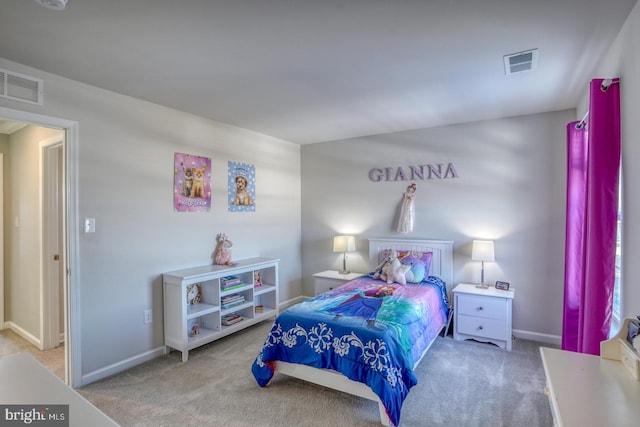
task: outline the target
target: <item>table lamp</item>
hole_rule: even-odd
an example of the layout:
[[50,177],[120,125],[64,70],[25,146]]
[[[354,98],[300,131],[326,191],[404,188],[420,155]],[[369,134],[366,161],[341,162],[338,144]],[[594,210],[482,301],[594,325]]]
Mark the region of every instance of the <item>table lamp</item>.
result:
[[335,236],[333,240],[333,252],[343,252],[343,270],[338,272],[341,274],[348,274],[351,272],[346,269],[346,252],[355,252],[355,240],[354,236],[340,235],[342,236]]
[[481,279],[480,284],[476,287],[483,288],[488,288],[488,285],[484,285],[484,262],[491,262],[495,261],[494,245],[494,241],[482,240],[474,240],[472,247],[472,253],[471,257],[473,261],[481,261]]

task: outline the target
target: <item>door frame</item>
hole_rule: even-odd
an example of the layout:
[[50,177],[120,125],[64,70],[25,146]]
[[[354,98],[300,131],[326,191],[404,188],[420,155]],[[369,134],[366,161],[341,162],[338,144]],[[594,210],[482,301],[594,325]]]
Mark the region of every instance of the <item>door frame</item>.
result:
[[4,273],[5,269],[4,256],[4,153],[0,153],[0,229],[0,330],[5,329],[4,318]]
[[64,133],[64,155],[65,173],[64,185],[66,210],[66,234],[64,238],[67,244],[65,245],[67,252],[64,257],[66,276],[64,298],[65,323],[64,327],[65,335],[65,382],[72,387],[76,388],[82,386],[82,360],[81,356],[79,270],[78,263],[79,233],[78,210],[78,163],[79,123],[75,121],[32,113],[0,106],[0,117],[39,126],[43,126],[62,129]]

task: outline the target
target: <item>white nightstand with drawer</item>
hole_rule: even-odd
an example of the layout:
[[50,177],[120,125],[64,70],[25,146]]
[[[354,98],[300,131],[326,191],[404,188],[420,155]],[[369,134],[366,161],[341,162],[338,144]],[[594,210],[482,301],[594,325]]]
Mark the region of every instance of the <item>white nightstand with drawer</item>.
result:
[[329,270],[314,274],[313,273],[314,294],[317,295],[321,293],[326,292],[342,285],[347,282],[363,275],[362,273],[357,273],[353,272],[345,274],[341,274],[337,271],[333,270]]
[[486,289],[477,287],[473,284],[460,284],[453,289],[454,299],[454,340],[473,339],[484,342],[491,342],[506,350],[510,351],[512,347],[512,303],[515,293],[513,289],[506,291],[490,287]]

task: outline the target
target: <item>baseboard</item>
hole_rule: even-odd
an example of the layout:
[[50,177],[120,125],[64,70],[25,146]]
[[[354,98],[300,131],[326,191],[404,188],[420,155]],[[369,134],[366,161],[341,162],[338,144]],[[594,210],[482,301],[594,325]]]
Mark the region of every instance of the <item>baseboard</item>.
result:
[[81,387],[108,377],[117,374],[141,364],[152,360],[158,357],[165,355],[165,345],[157,348],[140,354],[86,374],[82,376],[81,383]]
[[512,332],[514,337],[521,339],[539,342],[561,346],[561,336],[548,334],[544,334],[535,332],[519,330],[514,329]]
[[278,307],[280,311],[284,310],[289,307],[306,300],[310,298],[311,297],[303,296],[300,296],[293,298],[284,302],[280,303]]
[[23,338],[35,346],[39,349],[42,350],[41,340],[25,330],[13,322],[11,321],[4,322],[4,326]]

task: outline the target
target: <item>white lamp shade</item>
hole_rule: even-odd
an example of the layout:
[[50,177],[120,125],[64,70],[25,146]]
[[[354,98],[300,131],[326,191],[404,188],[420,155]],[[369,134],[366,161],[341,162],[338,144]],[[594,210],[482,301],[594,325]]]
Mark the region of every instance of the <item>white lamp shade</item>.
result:
[[494,241],[480,240],[474,240],[472,247],[472,253],[471,257],[473,261],[495,261],[494,245]]
[[335,236],[333,240],[333,252],[351,252],[355,251],[355,240],[354,236],[349,236],[344,235],[340,236]]

